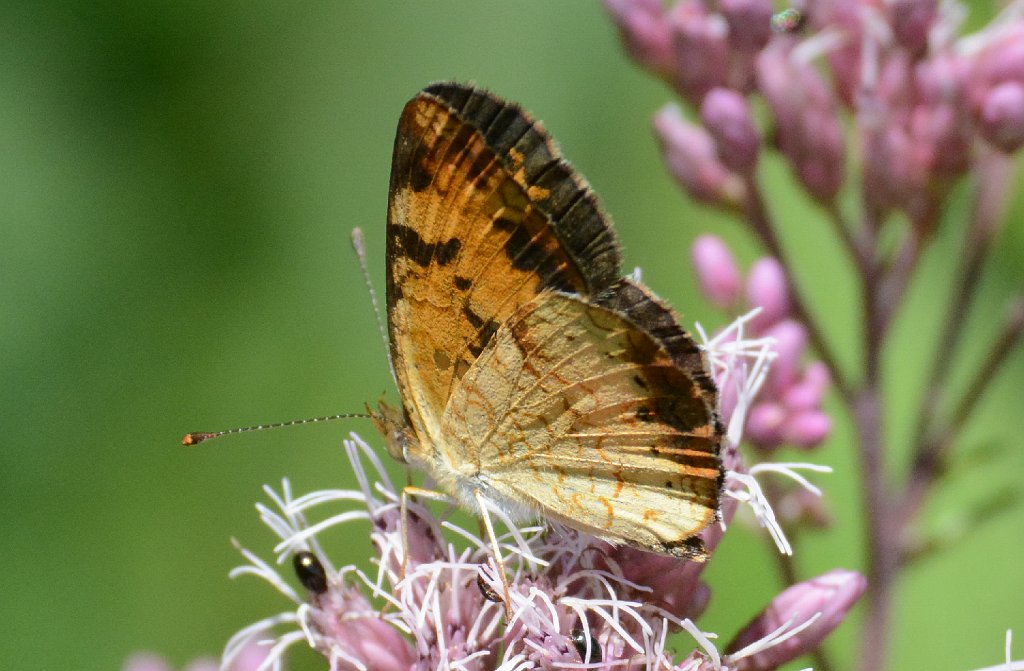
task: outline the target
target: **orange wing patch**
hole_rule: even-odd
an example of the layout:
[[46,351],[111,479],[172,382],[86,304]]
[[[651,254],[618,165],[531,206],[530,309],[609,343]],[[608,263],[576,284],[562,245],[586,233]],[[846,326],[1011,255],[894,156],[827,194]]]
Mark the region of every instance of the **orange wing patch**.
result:
[[[387,300],[391,341],[398,380],[414,430],[420,438],[436,437],[436,424],[452,390],[501,325],[519,306],[544,290],[555,289],[586,294],[610,284],[618,274],[618,246],[589,189],[575,178],[539,128],[519,110],[481,92],[453,89],[463,97],[425,93],[410,101],[401,118],[396,142],[389,207]],[[592,236],[585,244],[563,232],[585,230]]]

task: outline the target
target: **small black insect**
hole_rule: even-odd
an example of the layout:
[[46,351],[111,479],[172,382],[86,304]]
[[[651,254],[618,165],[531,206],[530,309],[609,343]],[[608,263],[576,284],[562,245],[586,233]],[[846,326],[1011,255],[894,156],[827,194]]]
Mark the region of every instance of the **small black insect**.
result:
[[320,595],[326,592],[328,588],[326,570],[318,558],[313,553],[306,551],[300,551],[295,553],[293,560],[294,569],[299,580],[305,588],[314,594]]
[[477,579],[477,585],[481,593],[486,600],[493,602],[502,602],[503,600],[499,594],[484,580],[482,575],[478,574]]
[[588,657],[587,652],[587,637],[586,632],[582,629],[577,628],[572,630],[570,634],[570,638],[577,650],[581,660],[585,664],[600,664],[602,661],[602,653],[600,645],[596,639],[591,634],[590,639],[590,653]]

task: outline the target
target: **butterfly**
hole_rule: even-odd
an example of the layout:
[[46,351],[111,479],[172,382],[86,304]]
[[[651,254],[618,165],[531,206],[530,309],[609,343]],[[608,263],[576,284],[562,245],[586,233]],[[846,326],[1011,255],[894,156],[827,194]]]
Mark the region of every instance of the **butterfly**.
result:
[[518,519],[541,516],[617,544],[702,562],[707,554],[698,534],[716,518],[724,478],[719,452],[724,432],[717,410],[718,396],[705,357],[668,306],[637,281],[622,277],[620,251],[614,229],[585,180],[564,160],[542,126],[519,107],[475,86],[443,81],[427,87],[407,103],[400,117],[394,148],[388,203],[386,307],[391,358],[402,403],[398,409],[383,403],[371,415],[394,459],[419,467],[464,507],[485,513],[487,503]]

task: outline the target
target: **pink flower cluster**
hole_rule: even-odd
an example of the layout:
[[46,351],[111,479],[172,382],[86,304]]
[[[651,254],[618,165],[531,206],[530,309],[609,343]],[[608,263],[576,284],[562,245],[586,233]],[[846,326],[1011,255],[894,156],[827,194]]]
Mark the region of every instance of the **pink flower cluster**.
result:
[[[940,479],[951,476],[950,459],[991,380],[1024,339],[1023,298],[1010,297],[1010,311],[981,360],[964,361],[965,324],[978,295],[982,273],[1018,182],[1012,154],[1024,147],[1024,0],[1005,0],[996,18],[975,33],[962,34],[968,5],[952,0],[796,0],[776,16],[773,0],[603,0],[631,58],[671,86],[691,113],[669,104],[654,116],[654,127],[668,171],[693,199],[737,214],[769,256],[756,262],[744,279],[724,242],[707,235],[696,242],[692,255],[704,293],[715,305],[736,313],[759,306],[762,311],[739,337],[763,337],[774,342],[775,358],[757,399],[744,405],[724,371],[718,371],[724,411],[738,417],[746,440],[763,449],[786,444],[809,448],[822,442],[831,426],[822,408],[822,396],[830,385],[851,419],[864,499],[864,544],[871,582],[860,634],[859,665],[865,671],[886,669],[896,583],[916,553],[903,540],[920,533],[920,515]],[[853,307],[860,313],[858,373],[842,361],[817,312],[793,279],[795,266],[781,238],[758,164],[769,150],[782,159],[815,206],[808,219],[828,220],[851,267],[858,292]],[[893,467],[888,456],[895,453],[886,420],[887,390],[908,373],[884,360],[893,327],[943,218],[966,229],[959,255],[947,262],[949,282],[931,282],[950,294],[949,307],[937,327],[924,326],[940,343],[926,377],[905,464]],[[786,524],[823,523],[822,508],[802,490],[790,494],[776,488],[768,491]],[[949,371],[962,365],[978,372],[962,393],[948,383]],[[973,200],[968,210],[952,206],[959,186],[957,200]],[[762,462],[749,470],[779,468],[779,463]],[[809,345],[820,362],[803,362]]]
[[[235,570],[232,575],[253,574],[266,580],[293,601],[294,608],[245,628],[226,646],[223,663],[236,666],[254,641],[264,641],[258,649],[271,651],[261,668],[280,669],[286,647],[304,641],[327,658],[335,671],[425,671],[429,669],[487,670],[661,668],[683,671],[771,670],[815,649],[843,620],[865,589],[866,581],[860,573],[839,569],[797,584],[780,593],[736,635],[723,651],[693,621],[707,606],[712,591],[700,578],[706,565],[617,546],[557,525],[517,527],[499,510],[491,511],[508,531],[498,536],[510,580],[511,618],[506,619],[501,586],[485,539],[413,502],[403,530],[398,494],[372,449],[355,436],[345,444],[361,489],[321,491],[293,499],[286,481],[280,493],[267,489],[277,508],[258,506],[265,522],[281,537],[279,563],[293,557],[302,591],[251,552],[242,550],[250,564]],[[317,538],[342,524],[348,534],[353,520],[368,520],[375,553],[376,576],[351,565],[334,569]],[[701,534],[710,553],[714,551],[743,496],[725,496],[722,505],[723,524],[714,524]],[[666,637],[684,630],[697,642],[692,652],[675,662]],[[363,504],[312,524],[305,519],[314,508],[334,502]],[[738,466],[734,447],[724,455],[730,467]],[[293,632],[274,631],[291,624]],[[148,667],[131,667],[129,671],[148,671]]]
[[[820,361],[805,362],[808,339],[805,327],[791,315],[789,289],[782,266],[772,257],[761,258],[752,265],[744,280],[733,256],[723,240],[714,235],[703,235],[696,240],[692,249],[692,260],[702,292],[717,307],[734,312],[760,308],[760,312],[750,320],[747,326],[749,337],[764,337],[773,339],[776,355],[757,399],[748,410],[744,438],[761,449],[772,449],[785,444],[805,448],[815,448],[828,437],[832,423],[821,406],[830,381],[829,369]],[[729,420],[738,400],[734,382],[720,376],[718,382],[722,392],[722,413]]]
[[[359,488],[318,491],[295,497],[286,479],[279,491],[264,487],[273,505],[256,504],[262,520],[280,540],[274,548],[278,564],[292,564],[293,576],[235,543],[248,563],[233,570],[230,576],[252,575],[269,583],[291,602],[285,610],[245,627],[226,643],[221,664],[226,671],[281,671],[288,647],[304,644],[323,655],[332,671],[492,671],[637,668],[682,671],[770,670],[811,652],[841,623],[867,587],[862,574],[841,568],[791,586],[766,604],[729,604],[739,623],[754,615],[724,649],[695,623],[710,602],[711,588],[704,580],[705,563],[620,547],[545,519],[524,525],[486,501],[489,536],[457,523],[452,507],[428,507],[394,484],[375,451],[354,433],[344,446]],[[784,556],[793,552],[766,492],[783,490],[758,478],[787,477],[815,497],[822,493],[798,471],[829,472],[829,468],[812,464],[762,462],[747,466],[737,448],[743,440],[744,421],[765,385],[776,339],[748,337],[751,316],[741,317],[702,344],[714,376],[735,391],[721,453],[724,474],[717,518],[699,534],[708,556],[716,551],[740,504],[746,504]],[[374,550],[368,570],[353,564],[337,567],[320,540],[341,532],[330,544],[351,543],[354,524],[366,523]],[[771,332],[786,312],[784,290],[763,314],[775,316],[753,327]],[[670,647],[670,634],[689,642],[679,658]],[[146,667],[141,659],[127,671],[170,671],[164,666]],[[736,288],[741,282],[733,262],[715,265],[731,273]],[[255,668],[248,661],[253,650],[263,654]],[[502,582],[495,556],[499,554],[507,583]]]
[[772,32],[772,0],[680,0],[666,7],[661,0],[604,0],[631,57],[673,86],[680,97],[699,110],[703,125],[691,124],[673,107],[664,108],[654,119],[667,167],[690,194],[701,201],[729,207],[741,206],[746,195],[744,180],[754,168],[762,139],[753,120],[748,97],[760,93],[772,115],[772,140],[809,194],[820,202],[831,203],[844,183],[848,150],[843,115],[852,115],[863,165],[863,194],[879,215],[899,209],[921,226],[933,226],[944,185],[968,172],[983,151],[1013,152],[1024,145],[1024,16],[1015,2],[986,30],[963,38],[956,35],[965,10],[957,3],[926,0],[822,0],[803,3],[801,28]]

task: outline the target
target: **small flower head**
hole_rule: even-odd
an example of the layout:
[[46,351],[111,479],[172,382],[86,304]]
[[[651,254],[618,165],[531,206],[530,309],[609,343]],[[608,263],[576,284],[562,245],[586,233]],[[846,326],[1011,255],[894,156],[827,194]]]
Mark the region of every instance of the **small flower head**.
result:
[[835,197],[845,178],[845,139],[838,112],[838,101],[832,88],[802,51],[795,50],[792,43],[778,40],[761,52],[757,62],[758,85],[773,115],[777,146],[790,163],[797,177],[812,196],[824,202],[829,202]]
[[729,170],[719,159],[714,140],[706,130],[685,120],[677,106],[667,105],[654,117],[654,127],[660,143],[663,159],[670,173],[683,188],[698,201],[729,208],[738,207],[745,199],[745,190],[741,178]]
[[929,36],[934,25],[939,15],[938,4],[937,0],[895,0],[889,4],[888,9],[893,37],[900,46],[915,56],[923,55],[928,46]]
[[[841,622],[863,593],[867,585],[866,579],[859,573],[841,569],[836,569],[821,576],[790,587],[777,596],[766,609],[745,627],[727,647],[731,668],[740,671],[770,671],[789,661],[814,650]],[[772,639],[778,636],[770,647],[764,647],[764,641]]]
[[755,53],[766,45],[772,34],[772,19],[774,8],[771,0],[721,0],[719,4],[720,10],[726,21],[729,29],[729,41],[733,49],[743,52]]
[[773,325],[785,319],[790,310],[790,303],[788,282],[781,264],[775,258],[763,257],[753,263],[747,275],[746,288],[747,305],[754,307],[759,307],[762,311],[753,319],[752,326],[757,332],[765,332]]
[[683,98],[697,105],[712,88],[729,85],[729,59],[728,26],[723,17],[708,12],[703,3],[696,0],[682,0],[668,11],[668,18],[672,30],[673,46],[673,60],[670,81]]
[[993,87],[988,93],[982,103],[980,118],[981,135],[990,143],[1004,152],[1013,152],[1024,146],[1024,81],[1020,82],[1006,82]]
[[631,57],[653,71],[669,76],[672,71],[674,59],[671,30],[661,0],[605,0],[605,7],[619,29],[620,35]]
[[716,143],[718,157],[727,168],[739,174],[750,174],[756,166],[760,143],[759,133],[754,123],[749,105],[743,95],[731,89],[715,88],[710,91],[704,99],[700,111],[702,121]]

